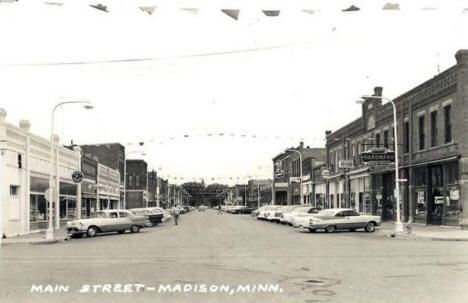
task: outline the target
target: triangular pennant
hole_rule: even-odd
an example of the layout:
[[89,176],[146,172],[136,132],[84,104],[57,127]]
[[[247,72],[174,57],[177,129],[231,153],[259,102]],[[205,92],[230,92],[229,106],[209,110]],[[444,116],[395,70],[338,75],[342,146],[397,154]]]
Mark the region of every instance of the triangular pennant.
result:
[[198,8],[180,8],[180,10],[188,12],[193,14],[197,14],[199,10]]
[[103,5],[99,3],[100,4],[90,4],[90,6],[97,9],[105,12],[110,12],[107,10],[107,6]]
[[238,20],[239,12],[239,10],[237,9],[221,9],[222,12],[235,20]]
[[315,12],[315,10],[313,9],[303,9],[302,11],[309,14],[314,14]]
[[358,11],[361,9],[353,5],[352,5],[348,8],[341,11],[345,12],[349,12]]
[[398,3],[387,3],[387,5],[386,3],[382,9],[385,10],[399,10],[400,8]]
[[275,17],[279,16],[280,12],[280,10],[263,10],[263,12],[266,16],[271,17]]
[[158,7],[154,6],[142,6],[140,7],[139,7],[142,11],[148,13],[150,15],[152,15],[156,9]]

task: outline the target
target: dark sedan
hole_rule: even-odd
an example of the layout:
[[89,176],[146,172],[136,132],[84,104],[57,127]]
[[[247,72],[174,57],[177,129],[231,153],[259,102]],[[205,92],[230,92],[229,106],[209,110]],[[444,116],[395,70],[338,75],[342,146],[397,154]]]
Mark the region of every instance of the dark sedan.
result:
[[138,216],[146,216],[151,224],[151,226],[155,226],[162,222],[164,215],[163,213],[153,210],[155,209],[147,208],[136,208],[128,210],[132,212],[132,213]]

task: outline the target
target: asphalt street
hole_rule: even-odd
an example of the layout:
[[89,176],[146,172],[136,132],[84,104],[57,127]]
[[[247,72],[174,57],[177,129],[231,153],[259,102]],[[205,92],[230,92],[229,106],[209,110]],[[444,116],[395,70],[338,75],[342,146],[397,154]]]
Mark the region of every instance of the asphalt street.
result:
[[[157,227],[144,229],[139,234],[108,235],[78,239],[50,245],[37,245],[21,244],[1,247],[0,266],[0,302],[233,302],[347,302],[468,302],[466,287],[468,283],[468,242],[423,241],[396,239],[366,232],[309,233],[278,224],[259,221],[247,215],[219,215],[214,210],[203,212],[195,211],[182,216],[180,225],[174,226],[172,221]],[[60,285],[69,286],[68,292],[40,293],[39,288],[31,289],[40,285]],[[263,290],[259,285],[271,285],[270,292],[254,291],[253,285]],[[161,285],[174,287],[173,292],[160,292]],[[194,291],[199,286],[214,287],[206,292]],[[119,284],[128,284],[127,292],[122,292]],[[250,285],[250,292],[237,288]],[[89,284],[89,292],[79,292]],[[223,292],[215,290],[223,284]],[[228,286],[236,292],[224,291]],[[109,284],[104,290],[100,287],[105,284]]]

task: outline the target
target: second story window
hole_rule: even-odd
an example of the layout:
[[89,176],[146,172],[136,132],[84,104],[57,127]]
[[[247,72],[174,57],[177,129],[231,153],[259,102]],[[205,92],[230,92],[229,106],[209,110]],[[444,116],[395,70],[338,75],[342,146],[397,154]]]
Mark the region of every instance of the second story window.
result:
[[141,181],[141,177],[142,176],[138,175],[136,177],[136,187],[140,187]]
[[437,111],[433,111],[432,113],[431,111],[431,147],[433,147],[437,146],[437,137],[438,133],[437,124]]
[[452,141],[451,122],[451,105],[448,105],[444,107],[444,136],[445,138],[444,143],[449,143]]
[[134,178],[133,180],[133,175],[128,175],[128,186],[131,187],[133,186]]
[[403,152],[405,153],[409,153],[409,122],[407,121],[405,121],[403,127]]
[[380,133],[378,133],[377,135],[376,133],[375,140],[375,145],[376,147],[380,147]]
[[418,119],[418,124],[419,144],[419,150],[423,150],[425,147],[425,125],[424,116],[419,116]]
[[388,142],[389,137],[388,136],[388,130],[385,130],[383,133],[383,144],[385,148],[388,148],[389,147]]

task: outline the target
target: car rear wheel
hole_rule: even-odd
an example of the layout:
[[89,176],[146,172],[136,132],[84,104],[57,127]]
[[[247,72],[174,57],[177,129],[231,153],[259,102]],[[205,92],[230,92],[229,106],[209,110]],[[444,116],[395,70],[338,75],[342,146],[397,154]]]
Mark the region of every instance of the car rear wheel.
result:
[[332,225],[331,225],[329,226],[328,226],[325,228],[326,232],[331,233],[333,233],[335,231],[336,227]]
[[97,232],[98,234],[98,229],[96,227],[92,226],[90,227],[89,227],[87,231],[87,235],[88,237],[92,237],[96,236]]
[[373,222],[369,222],[365,227],[365,231],[368,232],[374,232],[375,230],[375,224]]
[[125,230],[119,230],[118,233],[121,234],[125,233]]
[[137,225],[132,225],[130,229],[131,232],[134,233],[138,233],[140,231],[140,227]]
[[311,228],[309,228],[309,231],[312,233],[314,233],[318,230]]

